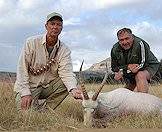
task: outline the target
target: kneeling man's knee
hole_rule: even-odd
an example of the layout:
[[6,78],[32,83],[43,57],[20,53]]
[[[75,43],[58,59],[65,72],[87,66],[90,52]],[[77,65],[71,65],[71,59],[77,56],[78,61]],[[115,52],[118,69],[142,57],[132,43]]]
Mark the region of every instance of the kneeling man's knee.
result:
[[150,80],[150,75],[148,71],[146,70],[142,71],[140,71],[136,74],[136,78],[140,80],[140,79],[144,80],[142,79]]

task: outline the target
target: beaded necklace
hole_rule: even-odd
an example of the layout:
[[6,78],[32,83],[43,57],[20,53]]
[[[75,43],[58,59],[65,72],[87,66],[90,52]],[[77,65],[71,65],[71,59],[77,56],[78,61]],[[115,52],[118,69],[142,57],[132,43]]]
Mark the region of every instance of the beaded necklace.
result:
[[52,64],[54,64],[56,61],[55,57],[56,57],[60,47],[60,39],[59,41],[59,45],[56,50],[55,54],[53,56],[47,63],[47,64],[38,69],[34,69],[34,68],[30,66],[29,69],[30,73],[35,76],[39,75],[47,71],[48,71]]

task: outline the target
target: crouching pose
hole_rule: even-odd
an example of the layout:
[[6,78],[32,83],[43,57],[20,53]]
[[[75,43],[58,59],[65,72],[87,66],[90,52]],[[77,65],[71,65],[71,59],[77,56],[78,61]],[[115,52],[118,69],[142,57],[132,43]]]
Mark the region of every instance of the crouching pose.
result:
[[77,87],[77,82],[73,73],[71,58],[71,52],[67,46],[60,40],[59,41],[58,37],[62,30],[63,26],[63,18],[59,13],[53,12],[47,16],[47,21],[46,19],[45,27],[47,31],[45,34],[28,38],[21,53],[18,64],[17,69],[17,78],[15,83],[14,90],[16,93],[16,101],[18,109],[22,109],[25,110],[32,107],[36,109],[40,108],[38,99],[46,99],[43,105],[46,104],[54,109],[64,100],[69,93],[69,91],[74,98],[82,98],[81,92]]
[[136,87],[137,92],[143,92],[147,93],[148,91],[148,83],[153,76],[160,76],[160,73],[158,73],[159,65],[159,63],[157,59],[151,51],[149,45],[142,39],[138,37],[133,34],[132,33],[131,29],[125,28],[121,29],[117,32],[118,41],[113,47],[111,51],[111,65],[112,71],[115,72],[114,80],[121,80],[123,79],[126,83],[126,88],[127,88],[133,91]]

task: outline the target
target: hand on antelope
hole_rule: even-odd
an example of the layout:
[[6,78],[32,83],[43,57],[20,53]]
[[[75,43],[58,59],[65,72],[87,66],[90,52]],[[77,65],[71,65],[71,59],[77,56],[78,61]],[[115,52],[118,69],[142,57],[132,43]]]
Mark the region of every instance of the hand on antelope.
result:
[[76,89],[72,89],[71,88],[70,93],[75,99],[79,100],[82,100],[83,98],[82,93],[80,89],[80,88]]

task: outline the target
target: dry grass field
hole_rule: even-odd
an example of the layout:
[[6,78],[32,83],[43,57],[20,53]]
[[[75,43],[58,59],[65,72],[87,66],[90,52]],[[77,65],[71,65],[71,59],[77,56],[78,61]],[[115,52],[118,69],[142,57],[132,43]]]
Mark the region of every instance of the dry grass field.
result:
[[[14,83],[1,82],[0,85],[0,131],[6,130],[9,131],[76,131],[95,130],[94,128],[87,129],[84,125],[83,124],[83,110],[80,102],[75,101],[74,99],[69,96],[56,110],[50,110],[42,113],[30,110],[22,113],[18,112],[16,109],[14,101],[13,84]],[[162,119],[159,115],[153,114],[148,116],[132,114],[128,116],[115,118],[112,122],[108,122],[108,127],[103,130],[110,129],[124,129],[141,128],[148,129],[153,128],[158,129],[162,129]],[[154,85],[150,86],[150,93],[162,98],[162,85]],[[122,87],[122,85],[105,85],[102,92],[109,91],[119,87]],[[94,84],[87,84],[86,86],[88,90],[89,91],[93,91],[100,85]]]

